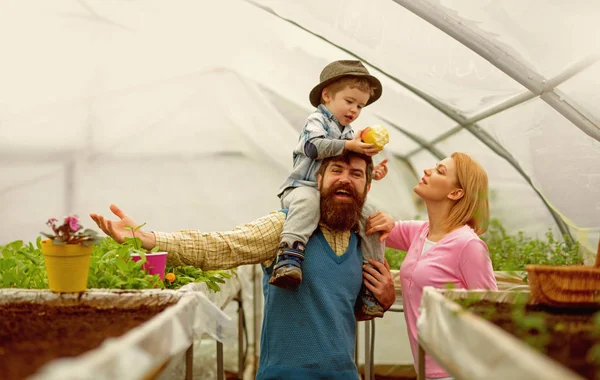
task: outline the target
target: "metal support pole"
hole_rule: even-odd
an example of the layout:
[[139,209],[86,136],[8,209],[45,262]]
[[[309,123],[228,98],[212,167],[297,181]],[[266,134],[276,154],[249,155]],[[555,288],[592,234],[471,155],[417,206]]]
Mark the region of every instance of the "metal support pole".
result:
[[[545,102],[569,120],[583,132],[596,140],[600,142],[600,131],[599,122],[579,106],[557,90],[546,88],[547,79],[539,73],[528,63],[515,54],[509,54],[475,26],[465,22],[457,16],[446,13],[444,7],[440,6],[438,2],[427,0],[393,0],[399,4],[455,39],[482,57],[533,93],[540,96]],[[600,59],[600,55],[596,51],[585,63],[575,68],[581,70]]]
[[369,321],[365,321],[364,325],[365,331],[365,350],[364,363],[365,379],[370,380],[372,379],[371,366],[370,364],[372,359],[371,356],[371,349],[370,345],[371,339],[371,325]]
[[259,356],[258,349],[258,342],[259,330],[257,314],[259,309],[258,304],[259,291],[257,288],[261,285],[257,283],[259,279],[257,273],[257,265],[254,265],[252,271],[253,302],[253,313],[252,317],[253,323],[253,376],[256,377],[258,365],[258,360]]
[[220,380],[224,380],[224,367],[223,348],[223,344],[217,340],[216,344],[217,352],[217,379]]
[[425,351],[420,343],[419,342],[418,351],[418,374],[417,379],[420,380],[424,380],[426,379],[425,374]]
[[192,380],[193,378],[193,357],[194,347],[194,343],[192,340],[192,342],[186,351],[186,372],[185,379],[188,380]]
[[243,374],[245,369],[245,360],[246,352],[244,349],[244,339],[245,327],[244,320],[245,316],[244,314],[242,298],[242,294],[241,289],[238,293],[238,355],[238,374],[237,378],[240,380],[243,378]]
[[359,353],[358,355],[359,341],[358,329],[359,325],[357,321],[356,323],[356,327],[355,331],[357,332],[355,340],[354,361],[358,369],[359,361]]

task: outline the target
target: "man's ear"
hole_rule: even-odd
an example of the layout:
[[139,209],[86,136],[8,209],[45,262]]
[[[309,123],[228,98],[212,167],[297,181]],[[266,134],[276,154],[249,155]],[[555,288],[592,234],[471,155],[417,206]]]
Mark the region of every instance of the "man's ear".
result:
[[321,174],[318,174],[317,179],[317,183],[318,187],[316,187],[320,190],[321,188],[322,176]]
[[366,186],[365,195],[365,196],[367,195],[371,188],[371,184],[370,183]]
[[464,196],[464,190],[459,188],[455,189],[451,192],[448,194],[448,198],[456,201],[460,199]]

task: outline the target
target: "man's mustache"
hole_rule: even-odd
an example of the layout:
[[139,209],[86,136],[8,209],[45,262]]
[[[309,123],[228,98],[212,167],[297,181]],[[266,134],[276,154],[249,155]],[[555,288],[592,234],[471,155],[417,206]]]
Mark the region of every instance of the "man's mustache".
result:
[[334,194],[338,192],[339,191],[344,191],[348,193],[351,197],[357,200],[359,199],[358,196],[357,192],[353,186],[348,183],[339,183],[334,185],[329,189],[328,194]]

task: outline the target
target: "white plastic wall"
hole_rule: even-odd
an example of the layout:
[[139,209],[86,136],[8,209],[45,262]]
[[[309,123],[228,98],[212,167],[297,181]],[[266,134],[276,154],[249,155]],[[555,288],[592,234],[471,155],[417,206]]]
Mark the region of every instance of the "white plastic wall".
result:
[[481,162],[488,172],[492,194],[492,217],[501,218],[510,231],[524,230],[528,235],[541,235],[549,228],[560,234],[558,221],[593,254],[600,234],[600,102],[600,3],[596,1],[500,0],[395,0],[214,1],[26,0],[0,2],[0,244],[19,239],[34,241],[48,218],[77,213],[90,228],[89,212],[108,213],[108,204],[115,203],[153,230],[195,229],[226,230],[279,208],[277,189],[292,167],[292,149],[309,111],[308,92],[317,82],[322,67],[336,59],[361,59],[385,86],[382,99],[366,109],[354,125],[356,131],[374,123],[387,125],[392,140],[378,159],[390,158],[390,175],[374,185],[369,199],[398,219],[413,218],[419,211],[412,189],[421,170],[455,151],[465,151]]

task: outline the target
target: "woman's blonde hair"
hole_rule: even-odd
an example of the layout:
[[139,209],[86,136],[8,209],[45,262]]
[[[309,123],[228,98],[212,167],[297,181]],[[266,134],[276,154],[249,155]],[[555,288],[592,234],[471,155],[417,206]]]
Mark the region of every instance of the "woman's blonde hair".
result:
[[487,175],[482,166],[468,155],[460,152],[455,152],[451,156],[455,163],[457,175],[457,186],[463,190],[464,194],[451,209],[449,216],[445,224],[445,229],[449,231],[466,224],[468,225],[479,235],[483,234],[487,229],[489,222],[488,181]]

